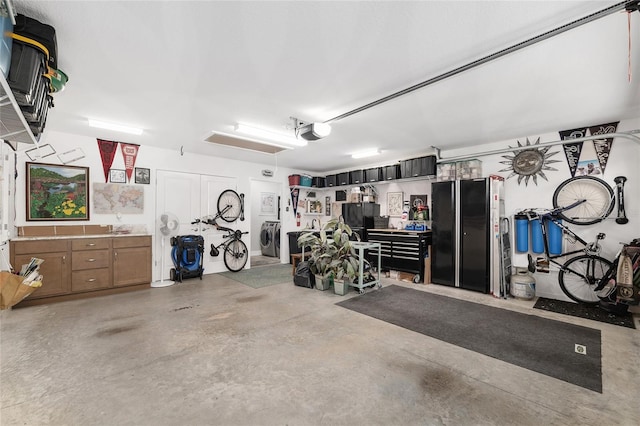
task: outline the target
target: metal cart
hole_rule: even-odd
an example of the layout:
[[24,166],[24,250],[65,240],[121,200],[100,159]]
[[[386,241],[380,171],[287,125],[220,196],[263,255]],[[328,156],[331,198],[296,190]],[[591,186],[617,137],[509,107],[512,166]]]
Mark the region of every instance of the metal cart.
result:
[[[358,250],[359,264],[358,283],[350,283],[349,285],[358,289],[359,293],[362,294],[365,292],[365,288],[376,286],[379,288],[383,287],[380,280],[381,260],[381,244],[377,242],[353,242],[352,246]],[[377,279],[375,280],[364,283],[363,280],[364,266],[365,250],[377,250],[377,264],[376,271]]]

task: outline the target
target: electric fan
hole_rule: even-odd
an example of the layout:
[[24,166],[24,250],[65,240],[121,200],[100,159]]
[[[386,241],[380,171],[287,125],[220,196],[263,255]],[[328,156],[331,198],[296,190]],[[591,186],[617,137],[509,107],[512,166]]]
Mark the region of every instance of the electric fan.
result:
[[175,236],[178,232],[180,223],[176,215],[172,213],[166,212],[161,214],[157,222],[157,227],[158,231],[161,235],[161,254],[160,252],[161,264],[160,281],[158,281],[151,283],[151,287],[164,287],[172,285],[176,282],[172,281],[164,281],[163,276],[164,276],[165,246],[165,238]]

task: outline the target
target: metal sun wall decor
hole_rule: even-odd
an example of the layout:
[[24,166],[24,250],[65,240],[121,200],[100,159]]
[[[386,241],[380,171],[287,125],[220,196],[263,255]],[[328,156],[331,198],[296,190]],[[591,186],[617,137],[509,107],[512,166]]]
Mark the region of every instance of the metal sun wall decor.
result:
[[541,142],[539,137],[533,145],[527,137],[525,146],[517,140],[518,147],[530,146],[533,148],[515,151],[513,155],[505,155],[502,157],[508,160],[499,162],[510,167],[500,170],[500,172],[511,172],[507,179],[518,174],[518,185],[524,180],[526,187],[531,178],[536,185],[538,176],[548,181],[548,180],[543,170],[550,171],[558,171],[558,169],[548,166],[548,164],[562,161],[549,159],[560,151],[548,152],[551,147],[536,148],[535,146]]

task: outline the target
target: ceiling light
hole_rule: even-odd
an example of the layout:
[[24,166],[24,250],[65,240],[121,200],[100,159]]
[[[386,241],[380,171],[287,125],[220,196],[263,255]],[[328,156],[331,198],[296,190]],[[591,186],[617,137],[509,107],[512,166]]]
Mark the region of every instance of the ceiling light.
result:
[[331,126],[326,123],[307,123],[309,124],[304,124],[297,128],[296,129],[296,135],[300,138],[311,141],[316,140],[323,138],[327,136],[331,133]]
[[381,152],[377,149],[371,149],[352,154],[352,158],[357,159],[369,157],[381,154]]
[[236,132],[242,133],[261,138],[267,139],[274,142],[282,144],[297,146],[306,146],[308,142],[302,141],[284,134],[277,133],[267,130],[253,127],[243,124],[238,124],[234,127]]
[[92,119],[88,119],[89,126],[98,128],[117,131],[136,135],[140,135],[143,133],[143,129],[121,125],[113,123],[109,123],[97,120]]

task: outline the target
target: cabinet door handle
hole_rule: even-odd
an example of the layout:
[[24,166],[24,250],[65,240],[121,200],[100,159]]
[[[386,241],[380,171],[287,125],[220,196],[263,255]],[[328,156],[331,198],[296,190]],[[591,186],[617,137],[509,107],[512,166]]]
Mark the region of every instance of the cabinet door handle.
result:
[[62,258],[62,263],[65,264],[66,262],[66,255],[63,255]]
[[87,282],[94,282],[97,280],[94,278],[90,278],[92,279],[88,279]]
[[114,261],[118,260],[117,259],[118,252],[116,251],[114,251]]
[[94,258],[91,258],[87,259],[87,262],[94,262],[97,260]]

